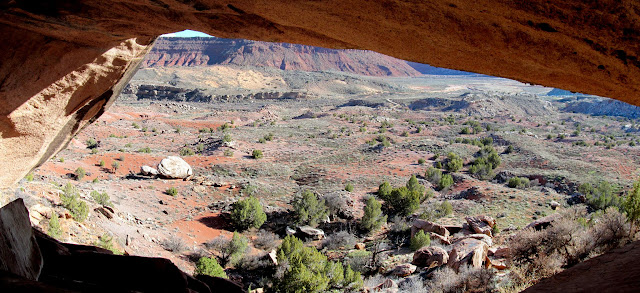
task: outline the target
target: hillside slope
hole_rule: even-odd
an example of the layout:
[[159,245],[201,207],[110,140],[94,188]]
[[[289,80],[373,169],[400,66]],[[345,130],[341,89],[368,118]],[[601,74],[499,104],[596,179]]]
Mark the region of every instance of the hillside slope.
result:
[[405,61],[371,51],[355,50],[338,50],[295,44],[273,43],[234,39],[213,38],[160,38],[143,62],[143,67],[224,65],[224,64],[278,68],[284,70],[321,71],[333,70],[369,76],[418,76],[422,74],[412,67]]

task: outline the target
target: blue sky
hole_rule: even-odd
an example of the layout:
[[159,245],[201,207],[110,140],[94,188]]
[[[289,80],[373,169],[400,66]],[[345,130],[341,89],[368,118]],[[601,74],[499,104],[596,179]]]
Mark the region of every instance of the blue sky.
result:
[[183,38],[192,37],[211,37],[211,36],[201,32],[189,30],[183,30],[185,31],[176,32],[162,35],[162,37],[185,37]]

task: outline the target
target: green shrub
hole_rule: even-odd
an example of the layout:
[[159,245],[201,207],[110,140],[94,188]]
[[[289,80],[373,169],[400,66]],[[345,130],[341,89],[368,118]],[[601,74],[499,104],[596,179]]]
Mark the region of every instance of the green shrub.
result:
[[368,232],[374,231],[378,229],[387,222],[387,216],[383,214],[381,208],[382,206],[380,202],[371,196],[367,198],[366,204],[364,208],[364,214],[360,222],[360,225],[362,229]]
[[133,128],[138,129],[141,127],[135,122],[133,122],[132,125]]
[[379,198],[384,199],[388,197],[391,193],[393,189],[389,182],[386,181],[381,184],[380,185],[377,193]]
[[618,194],[618,188],[612,185],[606,181],[601,181],[595,187],[588,183],[579,186],[578,190],[585,195],[587,205],[596,210],[604,210],[609,207],[613,206],[617,208],[623,208],[623,202]]
[[234,153],[232,150],[226,149],[225,151],[224,149],[223,155],[227,157],[233,157]]
[[63,192],[60,195],[63,207],[67,209],[75,220],[79,222],[83,222],[87,217],[89,211],[86,202],[81,199],[79,192],[71,183],[67,183],[67,185],[63,188]]
[[99,162],[99,166],[101,167],[104,167],[106,164],[104,160],[100,160]]
[[273,133],[269,133],[263,137],[266,141],[272,141],[274,137],[274,134]]
[[430,182],[433,184],[437,184],[439,183],[442,176],[442,171],[439,169],[431,167],[429,167],[425,173],[425,178]]
[[424,165],[426,162],[427,161],[423,158],[419,158],[421,159],[418,159],[418,164],[420,165]]
[[[514,150],[514,149],[513,145],[509,145],[505,150],[504,154],[505,152],[505,154],[509,154],[513,152]],[[550,139],[550,137],[547,138]]]
[[113,161],[111,167],[112,165],[113,173],[115,173],[120,167],[120,163],[116,161]]
[[394,188],[391,193],[387,198],[382,199],[385,200],[384,207],[390,214],[395,215],[401,215],[405,216],[409,215],[415,211],[419,206],[422,197],[419,193],[415,191],[410,191],[407,187],[403,186],[398,188]]
[[309,225],[315,227],[323,220],[328,216],[329,212],[324,200],[318,200],[317,195],[312,192],[307,190],[293,200],[292,205],[294,209],[297,219],[298,224]]
[[289,234],[283,241],[277,251],[277,257],[279,266],[278,271],[280,272],[273,281],[272,288],[274,292],[303,292],[314,293],[332,291],[355,292],[359,291],[363,285],[361,274],[353,271],[349,266],[345,269],[342,264],[328,261],[326,256],[319,252],[313,247],[305,247],[302,241]]
[[223,142],[227,142],[227,143],[232,141],[233,140],[231,135],[229,134],[224,134],[222,140]]
[[[628,220],[632,226],[638,223],[640,219],[640,179],[633,184],[633,188],[630,193],[626,197],[626,199],[623,205],[623,208],[626,214]],[[633,229],[630,231],[635,232],[635,230]]]
[[353,192],[354,188],[353,184],[351,183],[347,183],[345,187],[345,191],[349,192]]
[[445,217],[453,213],[453,208],[450,202],[446,201],[440,203],[437,207],[429,206],[420,216],[421,219],[424,219],[430,221],[435,221],[443,217]]
[[179,150],[180,156],[190,156],[195,155],[195,153],[192,149],[187,147],[184,147]]
[[227,278],[227,276],[223,268],[218,263],[214,258],[208,257],[202,257],[197,261],[196,266],[195,275],[203,275],[210,276],[214,277]]
[[267,217],[263,210],[262,206],[257,198],[252,196],[247,199],[243,200],[239,200],[232,205],[231,215],[231,219],[235,227],[241,231],[251,228],[259,228],[266,221]]
[[165,192],[167,195],[176,196],[178,193],[178,191],[176,187],[172,187],[168,188]]
[[463,166],[463,161],[459,156],[454,153],[449,153],[447,157],[446,169],[450,172],[456,172],[462,168]]
[[530,183],[528,178],[522,177],[513,177],[509,179],[508,183],[508,187],[515,188],[519,188],[521,189],[529,187]]
[[34,181],[33,180],[34,178],[33,173],[29,173],[23,178],[28,182]]
[[410,242],[410,248],[415,251],[423,247],[430,245],[430,238],[428,234],[425,234],[423,230],[419,230],[411,239]]
[[248,249],[248,239],[240,234],[234,231],[232,238],[228,240],[225,236],[220,236],[209,242],[205,245],[209,248],[218,251],[220,254],[220,264],[224,267],[228,264],[235,265],[241,260],[245,253]]
[[147,146],[147,147],[142,148],[138,150],[138,152],[143,153],[151,153],[151,149]]
[[312,192],[306,189],[301,195],[296,197],[291,204],[297,217],[298,224],[307,225],[315,227],[330,214],[326,204],[324,200],[318,200],[318,196]]
[[95,245],[96,246],[112,251],[113,253],[118,255],[122,253],[114,247],[113,241],[113,237],[112,237],[107,234],[102,234],[99,238],[97,243],[94,243]]
[[446,174],[442,176],[438,184],[438,186],[439,190],[443,190],[446,189],[454,184],[454,182],[453,178],[450,174]]
[[100,192],[94,190],[94,191],[91,192],[90,195],[98,204],[105,206],[113,206],[111,202],[110,203],[110,198],[108,194],[105,192],[100,193]]
[[266,140],[264,138],[260,138],[258,141],[258,143],[262,143],[262,144],[266,143]]
[[252,152],[252,157],[255,159],[259,159],[263,158],[263,152],[261,150],[255,149]]
[[49,219],[47,234],[52,237],[57,239],[58,238],[62,235],[62,230],[59,221],[57,213],[55,211],[53,212],[52,213],[50,221]]
[[98,144],[95,139],[91,138],[89,139],[85,142],[85,143],[87,147],[87,148],[92,149],[96,148],[98,145]]

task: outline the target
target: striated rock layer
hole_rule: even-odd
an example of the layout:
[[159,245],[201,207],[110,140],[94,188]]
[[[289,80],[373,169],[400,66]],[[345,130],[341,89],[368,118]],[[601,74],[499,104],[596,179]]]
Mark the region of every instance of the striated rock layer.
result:
[[640,4],[636,1],[551,1],[535,0],[527,1],[491,0],[406,1],[330,0],[326,1],[244,0],[230,1],[208,0],[186,1],[146,0],[131,1],[89,0],[61,1],[18,1],[0,3],[0,35],[3,41],[0,45],[0,167],[10,171],[0,176],[0,185],[5,186],[15,182],[30,170],[64,146],[73,134],[103,111],[117,94],[151,41],[160,34],[189,28],[221,37],[296,43],[331,48],[368,49],[399,58],[438,66],[505,77],[573,91],[610,97],[638,105],[640,101],[637,93],[640,88],[640,15]]
[[339,50],[295,44],[261,42],[239,39],[224,39],[212,37],[214,38],[159,38],[143,62],[143,65],[148,67],[165,66],[200,66],[225,64],[279,68],[285,70],[320,71],[332,70],[371,76],[420,76],[420,73],[404,61],[375,52],[359,50]]

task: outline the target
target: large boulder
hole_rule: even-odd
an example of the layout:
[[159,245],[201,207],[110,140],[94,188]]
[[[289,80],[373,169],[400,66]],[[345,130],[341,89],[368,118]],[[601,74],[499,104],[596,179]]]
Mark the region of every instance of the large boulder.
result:
[[427,247],[423,247],[414,253],[413,258],[412,264],[421,267],[426,267],[428,268],[437,267],[447,263],[449,258],[448,254],[443,248],[435,246],[431,246]]
[[485,234],[469,234],[471,235],[466,235],[463,237],[457,240],[458,241],[462,240],[463,239],[470,238],[482,241],[486,243],[489,247],[493,246],[492,238],[488,236]]
[[480,268],[486,261],[489,246],[483,241],[472,238],[465,238],[453,244],[453,247],[449,254],[449,259],[447,264],[456,271],[462,266],[467,264],[475,268]]
[[414,265],[407,263],[403,264],[400,264],[393,268],[390,272],[393,275],[400,277],[406,277],[412,274],[416,271],[417,267]]
[[468,224],[474,232],[484,234],[492,237],[492,228],[496,225],[496,221],[492,217],[484,215],[472,217],[470,216],[465,218]]
[[560,218],[560,214],[556,213],[557,214],[552,214],[536,220],[532,222],[525,227],[525,229],[530,228],[537,230],[540,230],[545,229],[550,226],[553,222],[559,218]]
[[299,226],[301,227],[297,227],[295,235],[303,239],[307,239],[320,240],[324,238],[325,234],[323,230],[315,228],[308,226]]
[[0,271],[4,270],[24,278],[31,280],[37,280],[40,274],[43,263],[41,252],[33,233],[28,211],[22,199],[18,199],[0,208]]
[[158,165],[157,169],[159,174],[165,178],[174,179],[183,179],[189,177],[193,175],[193,171],[190,165],[185,161],[181,158],[176,156],[168,156],[162,160]]
[[449,237],[450,234],[448,230],[442,225],[424,220],[420,219],[418,219],[413,222],[411,229],[411,236],[413,237],[415,233],[416,233],[421,230],[425,232],[427,235],[430,231],[431,232],[438,234],[444,237],[445,239]]

